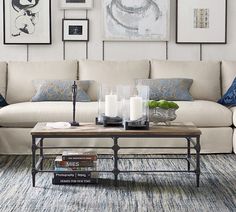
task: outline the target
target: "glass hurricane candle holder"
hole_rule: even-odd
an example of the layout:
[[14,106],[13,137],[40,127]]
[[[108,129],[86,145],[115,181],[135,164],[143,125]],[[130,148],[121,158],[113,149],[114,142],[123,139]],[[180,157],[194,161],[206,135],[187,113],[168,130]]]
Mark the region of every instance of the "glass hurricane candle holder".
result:
[[104,127],[111,126],[118,126],[122,125],[122,117],[120,105],[121,97],[118,86],[102,85],[101,84],[99,91],[98,111],[98,118],[96,119],[96,123],[104,125]]
[[123,123],[124,127],[126,130],[133,129],[149,129],[149,111],[148,104],[147,104],[149,100],[149,86],[138,85],[136,86],[123,86],[122,93],[123,98],[122,99],[122,111]]

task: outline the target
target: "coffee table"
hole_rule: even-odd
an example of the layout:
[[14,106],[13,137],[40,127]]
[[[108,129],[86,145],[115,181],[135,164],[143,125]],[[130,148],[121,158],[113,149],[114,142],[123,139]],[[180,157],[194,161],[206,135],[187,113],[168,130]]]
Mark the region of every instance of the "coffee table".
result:
[[[114,162],[112,171],[104,170],[100,170],[95,172],[113,173],[115,185],[117,184],[118,176],[121,173],[139,172],[144,173],[155,172],[153,173],[164,172],[187,172],[196,174],[196,184],[199,188],[200,168],[200,139],[201,131],[191,123],[174,123],[170,126],[153,126],[148,130],[125,130],[122,128],[105,128],[102,126],[89,123],[85,123],[78,127],[72,127],[68,129],[46,129],[46,123],[38,123],[31,132],[32,138],[32,179],[33,187],[35,187],[36,174],[40,172],[49,172],[54,173],[54,170],[43,170],[43,163],[45,159],[50,158],[44,154],[44,149],[92,149],[90,148],[99,149],[108,149],[112,150],[113,154],[111,158]],[[177,158],[187,160],[187,165],[186,170],[120,170],[118,164],[118,160],[137,159],[163,159],[159,157],[146,157],[145,155],[142,157],[121,157],[119,153],[120,149],[186,149],[186,157]],[[182,138],[186,139],[187,145],[182,147],[173,146],[169,147],[157,147],[157,145],[146,147],[137,147],[134,142],[134,147],[123,147],[119,145],[118,138]],[[44,146],[44,139],[49,139],[52,138],[111,138],[112,147],[81,147],[78,140],[78,146],[68,146],[64,147]],[[195,160],[193,160],[191,153],[191,149],[195,149]],[[165,159],[177,159],[172,157],[166,157]],[[37,158],[36,155],[37,150],[39,150],[39,154]],[[158,145],[158,139],[153,143]],[[70,171],[73,172],[80,172],[78,171]],[[190,169],[192,165],[193,169]]]

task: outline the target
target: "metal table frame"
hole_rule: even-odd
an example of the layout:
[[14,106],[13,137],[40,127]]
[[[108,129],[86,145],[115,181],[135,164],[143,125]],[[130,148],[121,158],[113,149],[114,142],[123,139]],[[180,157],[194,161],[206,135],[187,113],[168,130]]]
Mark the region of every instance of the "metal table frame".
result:
[[[114,177],[114,182],[117,186],[118,176],[121,173],[133,173],[131,172],[140,173],[149,173],[154,172],[152,173],[167,172],[181,172],[196,173],[196,184],[199,188],[200,176],[200,148],[201,150],[200,141],[200,135],[196,136],[187,136],[189,135],[181,136],[159,136],[155,135],[139,136],[137,135],[111,136],[65,136],[61,135],[57,136],[41,136],[43,135],[37,136],[33,135],[32,138],[32,181],[33,187],[35,187],[36,181],[36,174],[40,172],[44,172],[55,173],[55,170],[43,170],[43,161],[46,159],[51,158],[44,155],[44,149],[108,149],[113,150],[113,154],[111,159],[114,159],[113,170],[110,171],[106,170],[94,171],[96,172],[113,173]],[[126,160],[128,159],[183,159],[187,161],[187,170],[120,170],[118,166],[118,160]],[[120,138],[185,138],[187,142],[187,147],[123,147],[119,146],[118,139]],[[44,146],[44,140],[49,138],[111,138],[113,142],[113,147],[82,147],[78,146],[74,147],[69,146],[65,147],[58,147]],[[186,149],[187,151],[186,157],[175,157],[177,158],[171,157],[160,158],[156,157],[120,157],[118,153],[122,149]],[[191,156],[191,149],[194,149],[196,152],[196,160],[193,160]],[[39,156],[38,161],[36,153],[39,149]],[[72,173],[79,172],[81,171],[71,171]],[[107,158],[99,158],[102,159],[109,159]],[[190,169],[192,165],[193,169]]]

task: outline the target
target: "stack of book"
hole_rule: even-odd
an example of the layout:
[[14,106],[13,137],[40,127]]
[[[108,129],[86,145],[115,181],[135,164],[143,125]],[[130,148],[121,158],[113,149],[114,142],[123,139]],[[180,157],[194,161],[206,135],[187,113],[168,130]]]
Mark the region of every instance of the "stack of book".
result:
[[[97,155],[95,152],[81,153],[72,152],[64,151],[62,155],[61,156],[57,156],[55,160],[55,170],[54,177],[51,182],[55,185],[66,184],[77,184],[81,183],[85,184],[96,183],[98,182],[98,177],[97,168]],[[78,171],[80,172],[75,172]]]

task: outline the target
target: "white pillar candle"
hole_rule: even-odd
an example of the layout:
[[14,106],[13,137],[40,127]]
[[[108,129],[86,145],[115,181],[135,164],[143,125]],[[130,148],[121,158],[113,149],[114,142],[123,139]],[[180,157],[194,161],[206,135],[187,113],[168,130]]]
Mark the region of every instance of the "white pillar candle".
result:
[[116,117],[118,112],[118,106],[117,95],[109,94],[111,95],[106,95],[105,98],[105,116],[112,117]]
[[143,114],[143,102],[141,97],[135,96],[136,97],[131,97],[130,100],[130,120],[132,121],[142,118]]

